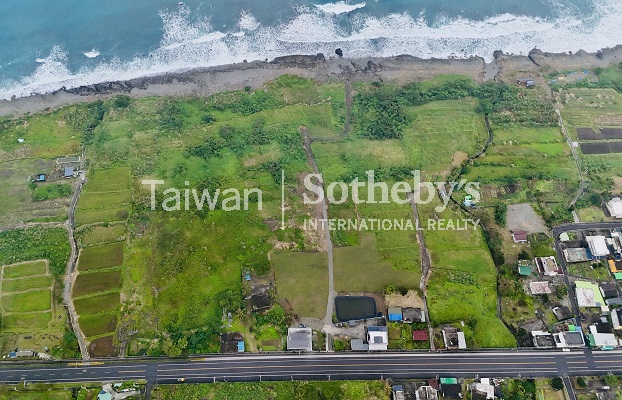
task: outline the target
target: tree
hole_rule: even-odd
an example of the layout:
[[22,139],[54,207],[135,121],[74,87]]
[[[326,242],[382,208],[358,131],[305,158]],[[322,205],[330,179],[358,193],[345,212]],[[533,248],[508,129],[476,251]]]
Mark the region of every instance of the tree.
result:
[[494,207],[494,218],[496,223],[501,226],[505,226],[506,225],[506,221],[507,205],[504,203],[496,203]]
[[552,388],[556,390],[561,390],[564,388],[564,384],[561,378],[559,377],[554,377],[553,379],[552,377],[551,384]]

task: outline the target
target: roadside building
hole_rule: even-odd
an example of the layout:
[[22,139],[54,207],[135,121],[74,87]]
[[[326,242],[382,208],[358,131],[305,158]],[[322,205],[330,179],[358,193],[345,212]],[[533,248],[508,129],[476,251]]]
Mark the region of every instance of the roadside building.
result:
[[515,230],[511,232],[512,234],[513,239],[515,243],[527,243],[527,232],[524,230]]
[[536,257],[535,261],[538,268],[539,273],[548,276],[556,276],[562,274],[562,270],[558,265],[554,256],[550,256],[548,257]]
[[563,252],[566,262],[571,263],[575,263],[588,261],[592,260],[592,256],[588,253],[588,249],[584,248],[567,248],[563,250]]
[[389,321],[396,322],[402,321],[402,308],[400,307],[389,307],[388,310],[388,317]]
[[112,394],[111,394],[106,391],[102,389],[99,393],[97,399],[98,400],[112,400],[113,398]]
[[606,307],[606,304],[601,294],[599,287],[594,283],[585,281],[577,280],[575,283],[575,291],[578,304],[579,307],[590,308],[599,308]]
[[312,332],[311,328],[288,328],[287,343],[287,350],[298,351],[305,351],[312,352]]
[[534,346],[544,348],[552,347],[556,347],[556,343],[551,333],[544,331],[530,331],[533,339]]
[[9,358],[19,358],[30,357],[34,357],[35,355],[34,351],[30,350],[17,350],[19,351],[10,352],[9,354]]
[[585,343],[583,333],[579,331],[565,331],[563,332],[554,333],[553,337],[555,341],[556,347],[561,348],[580,347],[584,347]]
[[440,378],[440,388],[441,394],[443,398],[459,399],[463,399],[462,385],[457,382],[459,381],[455,378]]
[[618,197],[614,197],[616,198],[611,199],[606,205],[610,215],[615,218],[619,218],[618,219],[622,218],[622,200]]
[[615,297],[615,298],[606,299],[605,302],[608,307],[622,307],[622,298],[618,297]]
[[613,333],[604,333],[598,332],[598,329],[596,325],[589,326],[590,332],[587,336],[589,346],[597,348],[611,348],[619,346],[619,342]]
[[242,334],[238,332],[233,332],[229,333],[225,333],[221,334],[220,353],[235,353],[244,352],[245,349],[244,338]]
[[392,391],[393,397],[392,395],[393,400],[405,400],[405,392],[403,386],[399,385],[395,385],[392,387]]
[[448,326],[443,328],[442,332],[446,349],[467,349],[466,341],[464,333],[460,331],[454,327]]
[[471,400],[493,400],[495,397],[494,393],[496,388],[490,382],[490,378],[481,378],[480,382],[476,382],[469,385],[469,389],[471,396]]
[[438,400],[438,391],[434,388],[431,386],[420,386],[415,393],[415,396],[416,400]]
[[608,256],[610,253],[605,236],[586,236],[586,240],[589,249],[593,257],[596,259]]
[[388,347],[388,331],[386,326],[368,326],[367,329],[367,339],[370,352],[371,351],[386,351]]
[[364,343],[363,339],[351,339],[350,344],[352,352],[353,351],[368,351],[370,346],[366,343]]

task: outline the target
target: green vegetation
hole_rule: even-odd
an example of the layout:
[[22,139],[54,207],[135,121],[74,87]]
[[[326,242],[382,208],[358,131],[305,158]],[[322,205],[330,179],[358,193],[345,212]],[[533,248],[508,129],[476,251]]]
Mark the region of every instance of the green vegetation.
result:
[[107,268],[121,265],[123,262],[123,243],[113,243],[99,246],[86,248],[81,250],[78,262],[78,269],[81,271],[86,271]]
[[74,300],[76,311],[79,315],[94,314],[116,310],[120,303],[119,292],[113,292],[87,297],[78,298]]
[[25,291],[31,289],[45,287],[50,287],[52,284],[52,278],[49,276],[38,276],[34,277],[29,277],[17,279],[13,279],[9,280],[5,279],[2,280],[2,292],[14,292]]
[[375,381],[312,382],[295,381],[293,382],[235,383],[168,385],[160,385],[154,388],[152,395],[153,400],[197,400],[208,398],[215,400],[223,399],[230,400],[240,400],[252,398],[258,400],[265,399],[286,400],[295,399],[356,400],[379,399],[390,399],[390,390],[383,382]]
[[77,297],[117,288],[119,288],[121,284],[121,272],[117,270],[113,271],[96,272],[86,273],[80,273],[77,278],[74,286],[73,295]]
[[2,296],[2,307],[5,312],[28,312],[49,310],[51,306],[51,294],[49,289],[44,290],[30,291],[23,293],[10,295],[9,293]]
[[573,276],[596,280],[597,281],[605,281],[610,279],[611,277],[609,268],[606,262],[586,262],[582,263],[572,263],[567,265],[568,274]]
[[37,201],[54,200],[56,199],[70,196],[73,192],[73,188],[68,184],[56,184],[38,185],[35,183],[31,183],[30,185],[32,192],[32,200]]
[[6,265],[24,261],[43,259],[49,260],[50,270],[53,275],[57,277],[63,274],[65,270],[69,256],[70,250],[66,230],[62,228],[29,228],[18,230],[9,230],[0,232],[0,265]]
[[429,341],[421,342],[417,342],[413,340],[412,331],[418,329],[423,329],[427,331],[427,324],[415,324],[393,323],[388,323],[389,349],[409,350],[422,349],[429,349]]
[[276,294],[278,299],[287,299],[296,315],[320,319],[324,317],[328,295],[328,270],[326,253],[314,252],[304,252],[300,253],[286,253],[276,254],[271,257],[277,284]]
[[[502,390],[504,394],[504,399],[517,400],[536,400],[536,382],[531,379],[526,380],[509,380],[505,381],[502,387]],[[555,379],[559,379],[559,382],[562,382],[562,389],[563,387],[563,383],[561,378],[553,378]]]
[[117,323],[117,317],[116,313],[105,313],[107,314],[86,315],[80,316],[79,323],[82,330],[86,337],[91,337],[115,331]]
[[38,260],[40,261],[24,262],[13,265],[8,265],[4,267],[3,278],[6,279],[25,277],[36,275],[41,275],[47,273],[47,268],[46,261],[42,260]]

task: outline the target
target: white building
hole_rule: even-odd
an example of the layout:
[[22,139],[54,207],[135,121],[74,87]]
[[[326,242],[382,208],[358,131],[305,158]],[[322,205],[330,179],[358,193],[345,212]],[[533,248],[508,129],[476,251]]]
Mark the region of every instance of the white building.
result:
[[371,326],[367,328],[367,339],[370,351],[386,351],[388,347],[388,332],[386,326]]
[[617,218],[622,218],[622,200],[618,197],[616,197],[612,199],[606,204],[608,210],[612,217]]
[[606,236],[586,236],[586,240],[588,244],[590,251],[594,257],[604,257],[610,254],[608,246],[607,248]]

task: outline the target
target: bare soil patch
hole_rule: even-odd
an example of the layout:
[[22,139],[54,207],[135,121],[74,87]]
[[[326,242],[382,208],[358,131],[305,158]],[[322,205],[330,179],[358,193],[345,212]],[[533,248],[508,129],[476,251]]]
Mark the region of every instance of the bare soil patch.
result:
[[543,219],[538,215],[534,211],[530,204],[524,203],[522,204],[509,205],[507,211],[507,226],[509,230],[524,230],[530,233],[548,233],[549,231]]

